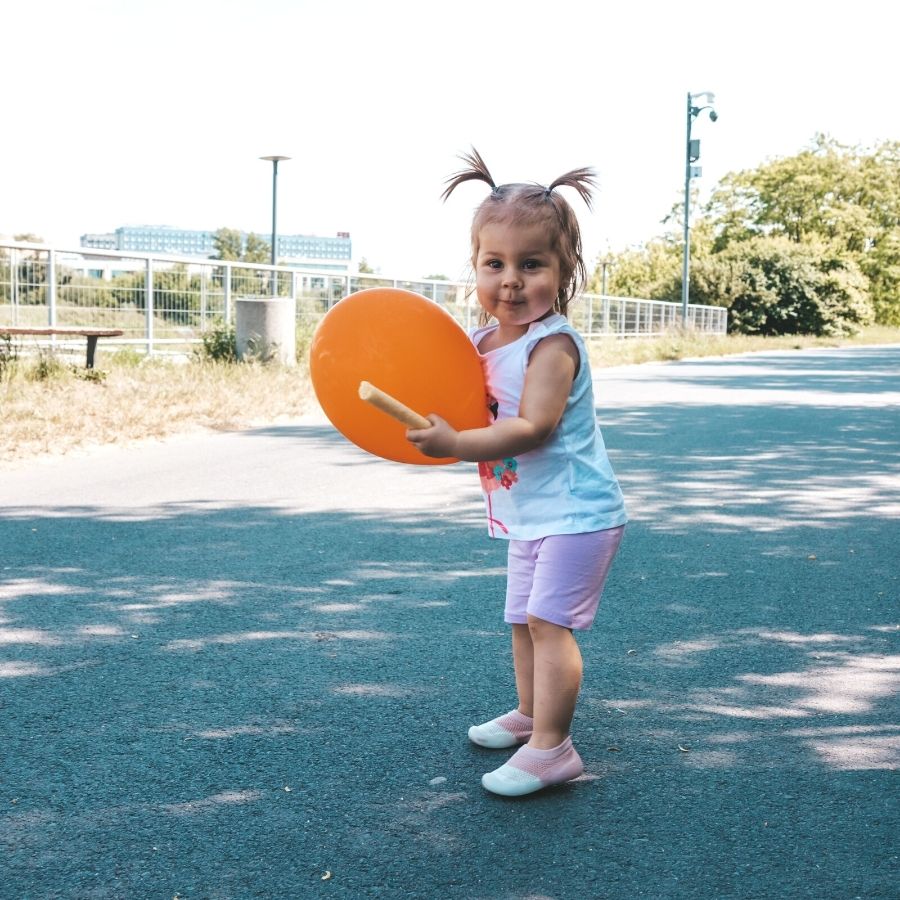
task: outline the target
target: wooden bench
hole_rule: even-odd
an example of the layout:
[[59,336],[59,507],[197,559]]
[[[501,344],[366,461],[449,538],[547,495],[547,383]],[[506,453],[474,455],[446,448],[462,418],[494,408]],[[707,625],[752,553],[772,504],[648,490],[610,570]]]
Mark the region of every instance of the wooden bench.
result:
[[95,353],[98,338],[123,336],[124,331],[119,329],[110,329],[69,326],[50,326],[42,327],[8,326],[0,325],[0,337],[17,335],[48,336],[56,335],[65,336],[85,336],[87,341],[86,368],[93,369]]

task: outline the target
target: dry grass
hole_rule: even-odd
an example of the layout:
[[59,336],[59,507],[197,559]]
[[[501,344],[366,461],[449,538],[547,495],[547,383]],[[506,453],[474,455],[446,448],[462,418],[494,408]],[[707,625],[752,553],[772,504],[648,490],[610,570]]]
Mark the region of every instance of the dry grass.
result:
[[[228,430],[291,421],[318,409],[304,364],[292,369],[254,364],[220,364],[200,361],[178,362],[141,358],[132,351],[102,355],[96,380],[74,363],[83,362],[80,353],[69,360],[45,355],[25,357],[4,364],[4,346],[0,343],[0,466],[7,467],[49,454],[57,455],[97,445],[123,444],[204,429]],[[848,339],[712,337],[704,338],[675,334],[651,340],[615,340],[595,342],[590,350],[596,366],[629,365],[643,362],[768,350],[873,343],[900,343],[900,329],[874,328],[857,337]]]
[[159,361],[117,363],[114,357],[106,359],[102,380],[86,380],[85,372],[67,364],[48,364],[52,371],[40,373],[41,359],[20,360],[0,380],[0,413],[4,425],[0,433],[0,465],[47,454],[61,454],[93,445],[120,444],[206,429],[228,430],[295,419],[316,407],[305,367],[289,368],[253,364],[233,365],[197,362],[180,363]]
[[805,336],[761,337],[737,335],[705,336],[675,331],[665,336],[649,339],[633,339],[595,340],[590,347],[592,363],[596,366],[614,366],[712,356],[724,356],[742,353],[775,350],[796,350],[820,347],[838,347],[865,344],[900,343],[900,329],[874,325],[854,337],[832,338]]

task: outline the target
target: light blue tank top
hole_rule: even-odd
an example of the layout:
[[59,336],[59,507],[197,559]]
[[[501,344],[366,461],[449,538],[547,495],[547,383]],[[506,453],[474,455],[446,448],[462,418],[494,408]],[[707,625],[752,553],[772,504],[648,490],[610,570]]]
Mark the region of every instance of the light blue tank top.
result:
[[[578,533],[609,529],[627,523],[623,496],[611,466],[596,419],[590,365],[584,341],[563,316],[556,314],[530,325],[527,333],[511,344],[480,354],[485,373],[489,404],[496,420],[518,415],[530,353],[541,339],[560,332],[570,336],[578,349],[580,364],[560,423],[544,444],[515,458],[478,463],[487,511],[489,532],[492,537],[530,541],[550,535]],[[470,336],[477,349],[480,340],[497,325],[475,329]]]

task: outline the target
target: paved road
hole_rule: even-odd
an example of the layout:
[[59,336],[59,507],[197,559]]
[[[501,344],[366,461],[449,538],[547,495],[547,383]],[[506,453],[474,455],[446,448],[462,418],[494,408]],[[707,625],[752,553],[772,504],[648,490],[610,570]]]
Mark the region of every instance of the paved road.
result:
[[900,727],[897,715],[900,504],[900,346],[759,355],[598,372],[600,418],[633,515],[596,627],[582,639],[587,677],[574,728],[587,776],[569,786],[514,802],[485,794],[478,779],[499,757],[467,744],[466,726],[509,707],[513,697],[508,638],[500,617],[504,547],[485,536],[472,467],[406,467],[367,458],[321,423],[194,437],[0,471],[0,836],[3,898],[552,898],[896,898]]

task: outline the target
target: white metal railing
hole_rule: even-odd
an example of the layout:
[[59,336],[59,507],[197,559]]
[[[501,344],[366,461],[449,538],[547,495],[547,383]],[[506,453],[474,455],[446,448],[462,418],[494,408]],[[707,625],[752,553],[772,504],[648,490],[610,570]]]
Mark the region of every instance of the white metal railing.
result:
[[[0,325],[34,326],[71,325],[118,328],[124,331],[123,337],[111,343],[141,346],[148,353],[177,350],[181,352],[200,341],[202,333],[218,323],[232,321],[235,296],[291,296],[296,302],[298,323],[311,329],[333,304],[348,294],[370,287],[398,287],[418,293],[441,305],[466,329],[477,323],[479,308],[467,283],[337,272],[326,268],[312,272],[291,267],[117,251],[60,248],[41,244],[0,241]],[[662,335],[681,325],[681,306],[677,303],[584,294],[569,306],[569,317],[574,327],[587,337],[644,337]],[[727,325],[727,309],[693,304],[689,305],[687,327],[707,333],[724,333]]]

